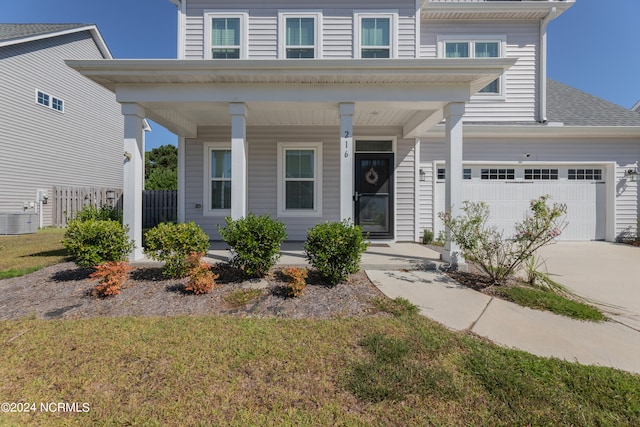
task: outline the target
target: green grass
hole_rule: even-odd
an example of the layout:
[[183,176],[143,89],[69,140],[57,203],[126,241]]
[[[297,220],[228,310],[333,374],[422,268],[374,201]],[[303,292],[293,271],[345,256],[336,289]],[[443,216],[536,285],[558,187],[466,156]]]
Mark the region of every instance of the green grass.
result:
[[224,301],[233,307],[241,307],[247,304],[252,301],[257,300],[262,294],[262,289],[239,289],[229,293],[224,296]]
[[14,277],[18,277],[38,270],[47,266],[56,264],[66,260],[66,251],[60,242],[64,234],[64,230],[55,228],[46,228],[40,230],[35,234],[29,234],[13,236],[0,236],[0,279]]
[[583,366],[499,347],[466,334],[454,333],[419,315],[404,315],[400,317],[322,320],[244,319],[228,317],[109,318],[69,321],[44,321],[32,319],[0,322],[0,388],[2,401],[43,402],[88,402],[90,413],[61,413],[0,414],[0,425],[254,425],[258,426],[479,425],[504,426],[523,425],[626,426],[640,425],[640,377],[608,368]]
[[505,298],[525,307],[529,307],[534,309],[550,311],[554,313],[576,319],[599,322],[607,319],[602,312],[593,306],[572,300],[549,291],[529,287],[517,286],[511,287],[501,287],[496,289],[499,294]]

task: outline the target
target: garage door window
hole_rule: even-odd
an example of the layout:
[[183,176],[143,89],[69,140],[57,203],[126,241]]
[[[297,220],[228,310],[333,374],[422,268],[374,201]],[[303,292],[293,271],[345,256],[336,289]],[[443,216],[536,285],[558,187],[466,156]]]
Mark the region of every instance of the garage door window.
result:
[[[446,169],[444,168],[438,168],[437,171],[437,179],[438,181],[442,181],[446,180]],[[472,179],[472,170],[468,168],[464,168],[466,169],[463,169],[463,179],[468,180]]]
[[525,180],[558,180],[558,169],[525,169],[524,176]]
[[602,180],[602,169],[568,169],[568,180]]
[[481,180],[515,180],[515,169],[481,169]]

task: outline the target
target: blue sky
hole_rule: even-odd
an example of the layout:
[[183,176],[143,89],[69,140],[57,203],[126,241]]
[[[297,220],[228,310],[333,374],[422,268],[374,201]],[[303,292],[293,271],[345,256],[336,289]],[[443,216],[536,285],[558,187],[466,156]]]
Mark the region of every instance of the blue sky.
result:
[[[640,0],[576,0],[574,6],[550,24],[548,43],[548,73],[549,77],[628,108],[640,100],[640,40],[637,27],[640,22]],[[18,0],[4,1],[0,21],[7,23],[29,23],[38,22],[61,23],[96,23],[115,58],[176,58],[177,10],[169,0]],[[147,137],[147,150],[170,142],[176,144],[177,138],[153,122],[153,130]]]

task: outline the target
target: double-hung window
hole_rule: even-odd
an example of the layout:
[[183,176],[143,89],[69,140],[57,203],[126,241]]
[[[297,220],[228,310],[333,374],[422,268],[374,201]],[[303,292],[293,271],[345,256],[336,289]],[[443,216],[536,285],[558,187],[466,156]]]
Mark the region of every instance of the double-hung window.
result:
[[231,152],[229,144],[208,144],[205,148],[205,204],[205,214],[214,215],[227,215],[231,207]]
[[293,13],[285,12],[279,14],[280,30],[279,34],[280,40],[280,57],[290,59],[311,59],[320,57],[320,43],[321,14],[316,12],[310,13]]
[[322,163],[322,143],[300,144],[278,143],[278,184],[277,199],[279,216],[322,216],[322,183],[321,179]]
[[[461,37],[447,36],[438,38],[438,44],[440,53],[439,57],[450,58],[499,58],[504,56],[506,45],[506,40],[504,36],[478,37]],[[503,95],[502,78],[497,78],[479,91],[479,95],[485,96],[490,95]]]
[[394,45],[396,41],[395,38],[397,15],[393,13],[356,13],[355,19],[356,45],[356,57],[363,58],[392,58],[396,55]]
[[206,47],[207,51],[205,54],[205,59],[241,59],[246,57],[246,37],[245,33],[246,23],[246,15],[242,13],[223,14],[213,13],[205,13],[205,29]]

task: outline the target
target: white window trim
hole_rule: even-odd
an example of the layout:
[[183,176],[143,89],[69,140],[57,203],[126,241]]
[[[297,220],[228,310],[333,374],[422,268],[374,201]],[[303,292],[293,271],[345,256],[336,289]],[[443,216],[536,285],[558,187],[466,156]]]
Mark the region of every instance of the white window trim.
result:
[[[42,90],[35,88],[35,101],[36,105],[52,110],[59,113],[65,113],[65,108],[66,102],[62,99]],[[47,105],[43,104],[38,101],[38,95],[40,92],[49,97],[49,101]],[[54,99],[62,102],[62,109],[60,110],[53,107],[53,103]]]
[[[204,169],[203,178],[203,216],[225,217],[231,215],[231,209],[211,209],[211,151],[216,150],[231,150],[231,143],[205,143],[203,153],[203,165]],[[232,184],[231,198],[233,198],[233,182]]]
[[397,58],[398,46],[398,10],[379,10],[363,11],[356,10],[354,13],[354,50],[353,55],[355,59],[362,59],[361,52],[361,20],[364,18],[390,18],[390,52],[389,59]]
[[[439,35],[437,38],[437,52],[438,58],[445,58],[445,44],[448,42],[466,42],[470,43],[470,58],[475,58],[475,52],[474,43],[493,43],[497,42],[499,47],[498,58],[505,58],[507,50],[507,39],[506,35],[457,35]],[[470,100],[482,100],[486,101],[505,100],[506,86],[506,80],[504,74],[498,78],[498,93],[477,93],[472,96]]]
[[[322,217],[323,186],[323,165],[322,142],[302,143],[291,143],[277,142],[277,217]],[[314,150],[315,169],[314,186],[314,210],[301,209],[295,210],[289,209],[285,209],[285,203],[286,199],[285,195],[286,187],[286,183],[284,178],[285,158],[285,154],[287,150]]]
[[278,13],[278,58],[282,59],[286,59],[286,18],[314,18],[315,32],[314,59],[322,59],[322,29],[323,27],[322,12],[318,11],[307,11],[303,12],[290,10],[280,10]]
[[212,49],[211,18],[240,18],[240,59],[247,59],[248,55],[248,12],[244,11],[234,11],[216,12],[209,10],[204,10],[204,59],[212,59]]

